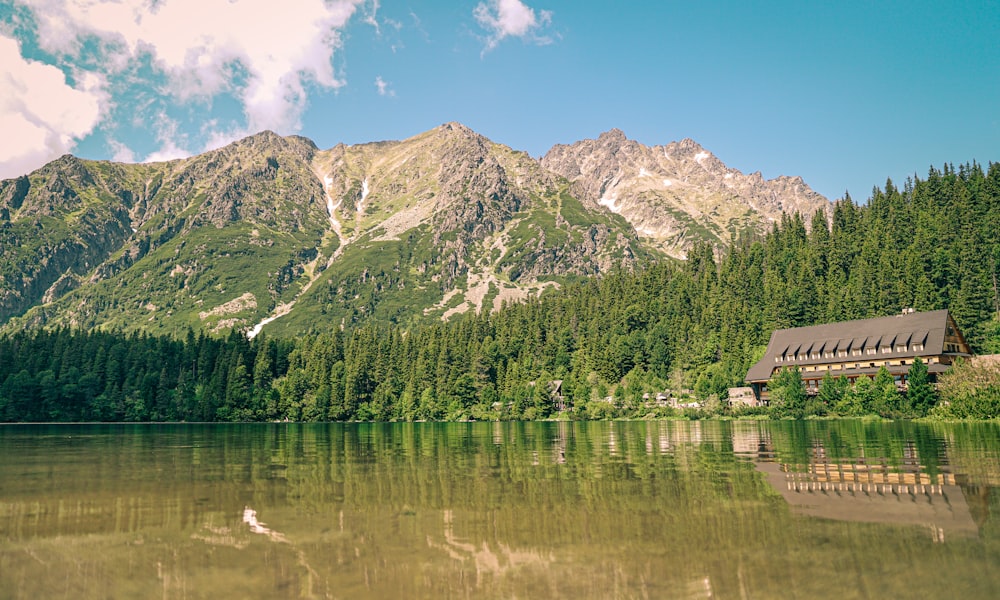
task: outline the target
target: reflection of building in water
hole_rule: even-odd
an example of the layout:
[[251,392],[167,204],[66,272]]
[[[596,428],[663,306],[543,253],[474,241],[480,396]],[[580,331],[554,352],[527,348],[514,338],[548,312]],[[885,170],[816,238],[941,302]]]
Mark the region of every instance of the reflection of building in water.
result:
[[776,462],[755,462],[755,467],[766,475],[768,483],[785,499],[796,514],[837,520],[926,526],[930,527],[935,541],[944,541],[945,534],[962,536],[977,535],[978,529],[962,491],[950,473],[940,473],[935,484],[927,473],[894,472],[867,465],[812,463],[803,473]]
[[946,465],[932,477],[921,464],[915,447],[911,443],[905,447],[901,464],[888,466],[883,458],[867,458],[862,455],[850,461],[831,459],[822,444],[815,444],[808,464],[786,464],[778,461],[771,441],[755,428],[733,428],[733,451],[751,456],[755,467],[797,514],[836,520],[924,526],[930,527],[934,541],[943,541],[946,535],[973,536],[978,534],[978,528],[966,499],[966,494]]
[[743,421],[737,421],[733,423],[732,436],[732,441],[733,451],[739,455],[750,455],[757,457],[769,453],[768,448],[771,440],[765,434],[759,423]]

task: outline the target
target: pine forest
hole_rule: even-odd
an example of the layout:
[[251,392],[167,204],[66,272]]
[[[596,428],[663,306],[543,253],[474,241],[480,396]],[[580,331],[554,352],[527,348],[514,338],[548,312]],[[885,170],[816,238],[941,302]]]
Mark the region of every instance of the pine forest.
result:
[[[191,332],[179,339],[113,331],[58,329],[15,332],[0,338],[0,421],[334,421],[582,419],[688,417],[729,414],[724,401],[729,387],[742,385],[748,367],[761,357],[774,329],[894,314],[910,306],[919,311],[948,308],[977,354],[1000,353],[1000,295],[996,284],[1000,249],[1000,164],[931,168],[928,176],[874,189],[866,205],[840,199],[829,214],[784,217],[765,235],[736,240],[724,252],[705,243],[696,245],[683,261],[661,260],[561,288],[493,312],[470,313],[405,327],[368,320],[347,328],[317,329],[289,339],[234,332],[223,338]],[[959,365],[944,377],[937,392],[915,376],[908,395],[897,394],[891,380],[825,381],[818,396],[807,397],[794,370],[781,375],[771,408],[744,411],[772,417],[873,414],[888,417],[1000,417],[1000,373]],[[662,393],[691,400],[698,408],[674,409],[654,401]]]

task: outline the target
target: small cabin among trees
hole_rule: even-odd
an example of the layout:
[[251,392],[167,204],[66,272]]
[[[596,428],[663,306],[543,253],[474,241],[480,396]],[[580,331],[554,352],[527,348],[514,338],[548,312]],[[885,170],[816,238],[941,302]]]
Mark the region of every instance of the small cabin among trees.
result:
[[798,367],[808,394],[817,394],[824,375],[843,376],[852,384],[860,377],[874,377],[882,367],[887,368],[900,389],[905,389],[908,372],[917,356],[926,364],[930,380],[935,382],[938,375],[946,371],[957,357],[970,357],[972,353],[968,344],[947,310],[917,312],[906,308],[900,315],[778,330],[772,333],[764,357],[749,369],[746,380],[758,400],[766,403],[768,399],[768,382],[785,368]]

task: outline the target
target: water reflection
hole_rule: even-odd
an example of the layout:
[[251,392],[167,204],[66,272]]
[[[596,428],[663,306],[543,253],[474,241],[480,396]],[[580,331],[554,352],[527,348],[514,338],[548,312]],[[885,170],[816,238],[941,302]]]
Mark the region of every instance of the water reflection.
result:
[[551,553],[545,554],[529,549],[525,550],[515,550],[502,543],[497,543],[494,551],[486,541],[479,544],[461,540],[454,532],[454,516],[452,510],[443,510],[444,529],[443,534],[443,543],[428,535],[427,545],[432,549],[444,551],[451,559],[463,565],[470,564],[474,567],[476,575],[476,587],[482,587],[484,575],[499,576],[527,567],[542,569],[551,565],[554,559]]
[[[909,525],[929,530],[932,541],[943,542],[946,535],[975,536],[979,530],[966,501],[965,493],[947,464],[941,465],[939,451],[933,452],[933,468],[922,463],[919,449],[913,439],[905,440],[900,448],[901,452],[893,461],[892,452],[876,451],[866,443],[858,442],[853,453],[841,448],[834,452],[828,451],[826,444],[833,441],[817,431],[807,449],[808,461],[781,462],[781,455],[769,429],[738,423],[733,433],[733,451],[751,458],[755,467],[788,504],[795,514],[836,520]],[[802,452],[796,451],[793,456],[801,458]]]
[[257,519],[257,512],[249,507],[245,507],[243,513],[243,522],[247,524],[251,532],[257,534],[265,535],[277,542],[287,542],[284,535],[267,527]]
[[934,426],[894,423],[801,423],[710,422],[560,423],[479,424],[0,427],[0,488],[0,596],[5,597],[329,597],[333,598],[548,597],[867,597],[919,589],[925,594],[995,597],[1000,590],[996,484],[1000,479],[1000,435],[995,426]]

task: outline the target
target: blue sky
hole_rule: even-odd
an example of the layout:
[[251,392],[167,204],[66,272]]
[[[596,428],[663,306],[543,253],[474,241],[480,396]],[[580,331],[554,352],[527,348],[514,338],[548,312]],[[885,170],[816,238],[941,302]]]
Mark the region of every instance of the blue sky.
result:
[[766,176],[797,175],[832,200],[847,190],[860,202],[889,177],[898,183],[944,163],[1000,160],[1000,2],[778,2],[595,2],[560,0],[473,0],[469,1],[331,0],[0,0],[0,177],[19,176],[68,151],[87,158],[139,161],[191,155],[264,128],[311,137],[320,147],[408,137],[449,121],[460,121],[492,139],[539,156],[555,143],[571,143],[617,126],[632,138],[652,146],[691,137],[731,167]]

